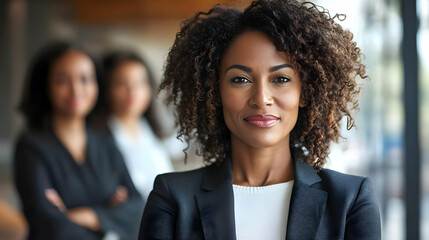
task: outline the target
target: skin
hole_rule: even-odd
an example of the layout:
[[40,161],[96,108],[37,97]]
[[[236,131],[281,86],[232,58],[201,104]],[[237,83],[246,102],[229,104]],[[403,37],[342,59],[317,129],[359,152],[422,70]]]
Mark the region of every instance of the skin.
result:
[[48,95],[52,105],[52,120],[54,131],[72,155],[76,162],[82,164],[85,160],[86,144],[85,121],[85,117],[95,105],[98,93],[98,87],[95,78],[95,67],[91,59],[83,53],[75,50],[70,50],[58,58],[51,66],[48,89]]
[[140,63],[135,61],[125,61],[117,66],[113,71],[112,76],[109,94],[109,98],[112,114],[124,125],[128,132],[133,138],[137,139],[137,127],[142,115],[148,108],[151,100],[152,92],[149,82],[146,68]]
[[[86,133],[85,118],[95,105],[98,94],[98,88],[95,76],[95,67],[93,62],[85,53],[75,50],[71,50],[65,53],[52,63],[49,76],[47,93],[52,105],[52,124],[54,132],[78,164],[83,164],[85,160],[87,141]],[[85,206],[76,208],[68,209],[59,195],[54,189],[45,189],[45,196],[50,203],[66,214],[70,221],[94,231],[100,230],[100,225],[98,217],[93,209]],[[115,194],[111,197],[110,201],[111,207],[127,200],[127,191],[123,187],[119,186]]]
[[[290,181],[294,179],[293,163],[289,146],[290,133],[296,124],[299,107],[303,106],[301,99],[301,84],[299,75],[293,68],[286,53],[278,51],[272,41],[264,33],[257,31],[249,31],[240,35],[232,42],[221,61],[220,72],[220,92],[225,122],[231,133],[232,169],[233,183],[238,185],[251,186],[263,186]],[[267,127],[258,127],[245,120],[251,115],[262,115],[269,114],[279,118],[274,124]]]

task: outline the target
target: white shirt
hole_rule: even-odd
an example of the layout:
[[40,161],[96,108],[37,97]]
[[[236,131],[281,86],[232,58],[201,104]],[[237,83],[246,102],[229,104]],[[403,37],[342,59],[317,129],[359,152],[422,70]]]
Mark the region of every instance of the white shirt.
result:
[[288,182],[266,186],[258,187],[252,187],[237,185],[233,185],[235,222],[236,226],[236,234],[237,240],[267,239],[274,240],[284,240],[286,236],[289,208],[294,180]]
[[166,150],[154,134],[145,118],[140,121],[138,128],[138,138],[134,139],[128,134],[123,125],[116,117],[110,117],[108,120],[108,125],[117,144],[118,148],[122,154],[132,180],[136,188],[145,201],[152,189],[155,177],[159,174],[173,171],[172,163]]

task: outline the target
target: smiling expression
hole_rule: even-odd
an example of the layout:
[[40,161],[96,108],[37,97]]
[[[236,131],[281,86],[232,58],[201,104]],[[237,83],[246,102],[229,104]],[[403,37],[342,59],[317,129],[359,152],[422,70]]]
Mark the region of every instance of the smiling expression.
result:
[[117,116],[127,116],[140,117],[142,114],[148,107],[150,103],[152,94],[146,68],[139,62],[130,60],[122,63],[113,71],[112,76],[110,90],[110,101],[113,114]]
[[92,61],[85,53],[75,50],[69,50],[52,63],[49,80],[48,94],[53,108],[53,113],[71,117],[85,117],[93,108],[96,102],[98,94],[98,88],[96,80],[94,63]]
[[248,31],[234,39],[221,60],[220,73],[220,90],[224,119],[227,126],[231,133],[231,142],[239,141],[251,147],[258,148],[266,148],[276,146],[289,146],[289,136],[297,121],[300,104],[301,82],[298,74],[294,69],[286,53],[278,51],[273,42],[264,33],[257,31]]

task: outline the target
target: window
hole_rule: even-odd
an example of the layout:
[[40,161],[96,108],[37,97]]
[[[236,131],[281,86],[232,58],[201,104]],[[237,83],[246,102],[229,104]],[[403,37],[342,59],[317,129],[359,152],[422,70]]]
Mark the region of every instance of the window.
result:
[[399,0],[378,0],[356,1],[325,0],[316,2],[328,9],[332,16],[339,12],[348,15],[345,21],[339,23],[352,32],[358,45],[362,50],[365,56],[364,60],[370,80],[363,80],[360,101],[360,111],[355,114],[357,128],[347,132],[344,123],[342,134],[345,138],[332,147],[327,167],[343,172],[371,177],[374,185],[382,216],[383,230],[383,238],[392,240],[405,238],[405,204],[404,200],[403,147],[404,112],[403,103],[403,74],[401,54],[402,24],[400,4]]

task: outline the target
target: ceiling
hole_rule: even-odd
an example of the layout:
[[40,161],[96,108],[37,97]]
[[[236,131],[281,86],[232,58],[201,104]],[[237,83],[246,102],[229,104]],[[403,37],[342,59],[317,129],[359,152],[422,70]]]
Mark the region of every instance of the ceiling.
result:
[[207,11],[216,4],[220,3],[227,6],[232,6],[242,8],[248,5],[252,1],[248,0],[74,0],[75,9],[78,20],[82,23],[86,23],[90,24],[95,23],[111,23],[129,21],[136,21],[148,19],[154,19],[158,20],[167,19],[184,19],[189,17],[200,11]]

